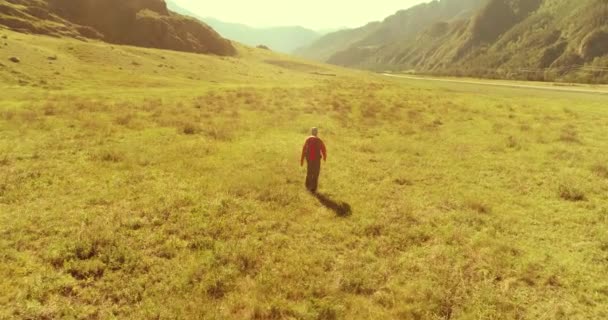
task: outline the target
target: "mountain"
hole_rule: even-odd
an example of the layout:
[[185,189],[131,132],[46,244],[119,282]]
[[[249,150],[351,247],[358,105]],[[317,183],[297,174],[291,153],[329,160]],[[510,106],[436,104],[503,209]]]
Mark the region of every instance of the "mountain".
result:
[[377,30],[381,23],[379,22],[372,22],[362,27],[354,29],[346,29],[327,34],[309,45],[298,48],[294,53],[299,56],[319,61],[327,62],[332,56],[338,52],[350,47],[354,44],[364,39]]
[[395,43],[377,57],[380,65],[390,65],[393,70],[411,68],[428,72],[446,74],[460,74],[487,77],[532,79],[530,80],[552,80],[565,79],[573,81],[589,81],[594,82],[605,75],[608,64],[608,0],[580,0],[575,2],[566,0],[490,0],[487,5],[477,11],[473,17],[462,22],[449,24],[440,32],[434,33],[430,30],[419,35],[415,42]]
[[65,36],[83,39],[88,38],[99,39],[112,43],[199,53],[222,55],[235,55],[236,51],[231,42],[223,38],[209,26],[195,19],[169,11],[164,0],[1,0],[0,5],[0,25],[16,31],[55,36]]
[[367,27],[328,34],[310,46],[298,51],[299,55],[339,65],[381,71],[387,70],[394,71],[413,70],[417,72],[434,74],[539,80],[599,81],[608,71],[608,0],[582,0],[578,1],[558,0],[441,0],[424,4],[399,12],[380,23],[374,23]]
[[368,65],[368,59],[373,57],[375,52],[387,44],[395,42],[413,41],[418,34],[437,22],[454,20],[472,15],[475,8],[479,7],[484,0],[442,0],[418,5],[406,10],[402,10],[380,22],[373,22],[357,29],[343,30],[326,35],[307,47],[299,49],[296,54],[304,57],[333,63],[341,65],[361,67]]
[[313,30],[298,26],[271,27],[267,28],[256,28],[241,24],[224,22],[213,18],[204,18],[203,20],[215,29],[223,36],[229,39],[252,46],[261,45],[265,45],[276,51],[286,53],[293,53],[297,48],[308,45],[323,35]]
[[324,34],[322,31],[316,31],[298,26],[287,26],[263,28],[257,28],[242,24],[225,22],[214,18],[204,17],[190,11],[180,6],[174,1],[167,1],[168,7],[172,10],[198,19],[208,24],[224,37],[247,45],[253,46],[264,45],[275,51],[286,53],[292,53],[298,48],[309,45]]

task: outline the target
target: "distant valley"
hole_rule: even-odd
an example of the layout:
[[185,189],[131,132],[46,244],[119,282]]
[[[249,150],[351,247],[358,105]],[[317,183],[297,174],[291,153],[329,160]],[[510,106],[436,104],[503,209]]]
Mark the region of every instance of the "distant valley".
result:
[[215,29],[219,34],[228,39],[233,40],[251,46],[265,46],[274,51],[285,53],[293,53],[296,49],[310,45],[316,40],[323,36],[327,31],[321,30],[317,31],[299,26],[285,26],[262,28],[253,27],[243,24],[226,22],[215,18],[205,17],[184,8],[173,1],[167,1],[167,4],[170,9],[181,14],[191,16],[203,21]]
[[224,37],[247,45],[254,46],[264,45],[274,51],[285,53],[292,53],[297,49],[309,45],[322,36],[323,34],[313,30],[297,26],[274,27],[264,28],[255,28],[242,24],[225,22],[212,18],[203,18],[202,20],[211,26],[220,34]]

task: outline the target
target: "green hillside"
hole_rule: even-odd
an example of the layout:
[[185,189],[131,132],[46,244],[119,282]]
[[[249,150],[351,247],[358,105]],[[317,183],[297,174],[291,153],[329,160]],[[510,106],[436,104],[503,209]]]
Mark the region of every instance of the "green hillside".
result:
[[383,55],[383,63],[401,68],[414,68],[433,72],[504,78],[522,78],[538,80],[562,80],[604,82],[608,80],[608,74],[601,69],[608,67],[608,48],[606,40],[608,20],[608,3],[602,0],[591,0],[574,2],[559,0],[506,2],[494,0],[465,24],[455,25],[443,34],[435,35],[425,34],[415,42],[428,45],[406,44],[391,55]]
[[[381,71],[387,70],[396,71],[414,70],[421,73],[535,80],[560,80],[590,82],[608,82],[608,48],[607,44],[608,3],[603,0],[568,1],[564,0],[493,0],[486,3],[468,18],[461,16],[450,19],[431,19],[432,25],[414,30],[413,36],[387,40],[384,36],[372,36],[377,43],[372,46],[354,43],[325,60],[335,64]],[[433,4],[446,4],[449,0],[444,0]],[[417,12],[415,7],[407,11]]]
[[[198,84],[212,85],[248,83],[253,79],[259,84],[282,82],[300,76],[302,81],[306,82],[308,78],[327,78],[326,73],[331,75],[336,72],[324,65],[294,60],[283,61],[284,57],[267,51],[240,46],[237,56],[220,58],[210,55],[195,55],[183,52],[164,51],[126,46],[117,46],[95,41],[81,41],[76,39],[47,37],[8,32],[4,32],[3,45],[0,52],[4,58],[0,63],[0,80],[3,85],[33,87],[42,90],[58,90],[77,89],[94,90],[99,86],[127,91],[134,87],[194,87]],[[16,63],[9,61],[11,57],[19,58],[20,62]],[[84,78],[90,74],[90,79]]]

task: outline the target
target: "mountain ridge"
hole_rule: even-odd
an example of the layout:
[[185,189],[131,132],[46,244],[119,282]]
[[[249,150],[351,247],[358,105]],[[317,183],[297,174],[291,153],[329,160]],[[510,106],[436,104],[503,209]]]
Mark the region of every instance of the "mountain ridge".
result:
[[443,0],[419,4],[407,9],[401,10],[381,21],[371,22],[359,28],[344,30],[326,35],[307,48],[302,48],[296,52],[300,56],[328,62],[334,64],[346,66],[359,66],[364,63],[368,55],[395,41],[412,41],[418,33],[423,31],[434,23],[451,19],[461,16],[466,16],[468,12],[485,0]]

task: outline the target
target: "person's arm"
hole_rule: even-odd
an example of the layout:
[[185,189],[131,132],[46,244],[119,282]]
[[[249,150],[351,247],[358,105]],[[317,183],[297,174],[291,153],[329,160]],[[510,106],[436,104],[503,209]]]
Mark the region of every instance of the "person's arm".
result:
[[320,141],[321,148],[321,152],[323,157],[324,162],[325,161],[327,160],[327,152],[326,147],[322,140],[318,140]]
[[308,140],[307,140],[304,145],[302,150],[301,159],[301,166],[305,165],[304,164],[304,160],[306,156],[307,152],[308,142]]

